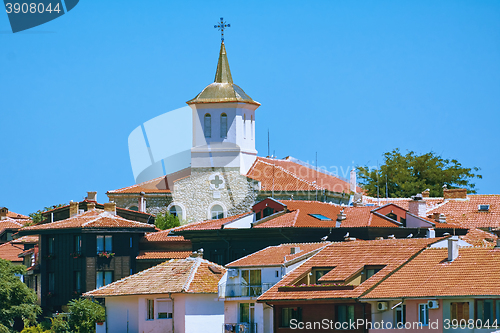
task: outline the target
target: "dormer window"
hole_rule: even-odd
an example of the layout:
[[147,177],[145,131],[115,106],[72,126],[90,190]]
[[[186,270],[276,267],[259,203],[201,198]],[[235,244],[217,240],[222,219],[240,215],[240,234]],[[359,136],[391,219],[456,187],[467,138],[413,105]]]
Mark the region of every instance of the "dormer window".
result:
[[321,214],[307,214],[319,220],[324,221],[332,221],[332,219]]
[[365,266],[365,267],[361,274],[361,282],[363,282],[367,280],[380,271],[385,266]]
[[207,113],[204,117],[204,134],[206,138],[211,138],[211,115]]
[[489,211],[490,207],[490,205],[488,204],[481,204],[479,205],[478,206],[478,211]]

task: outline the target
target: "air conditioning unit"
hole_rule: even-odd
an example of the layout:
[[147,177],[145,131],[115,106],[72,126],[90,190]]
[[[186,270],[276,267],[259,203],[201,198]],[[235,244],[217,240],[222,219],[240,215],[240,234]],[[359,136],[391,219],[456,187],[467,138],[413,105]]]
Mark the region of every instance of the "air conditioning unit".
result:
[[238,277],[238,270],[236,269],[229,269],[228,272],[228,277],[233,278]]
[[387,302],[381,301],[383,302],[377,302],[377,310],[380,311],[384,311],[388,309],[388,302]]
[[428,303],[428,308],[431,309],[437,309],[439,308],[439,304],[437,300],[429,300]]

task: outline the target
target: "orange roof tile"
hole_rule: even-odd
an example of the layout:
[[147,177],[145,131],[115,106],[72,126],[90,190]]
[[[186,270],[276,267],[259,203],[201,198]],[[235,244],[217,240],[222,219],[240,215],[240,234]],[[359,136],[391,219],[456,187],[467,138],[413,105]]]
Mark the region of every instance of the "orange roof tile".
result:
[[155,229],[154,225],[139,222],[125,219],[121,217],[105,211],[97,210],[91,210],[74,216],[64,220],[22,228],[19,233],[24,234],[32,234],[36,231],[62,229],[75,229],[110,228],[133,228],[154,230]]
[[[100,288],[83,294],[87,297],[91,296],[96,297],[155,294],[178,293],[218,293],[218,282],[225,272],[226,268],[200,258],[187,258],[185,259],[173,259]],[[210,266],[215,266],[220,273],[216,274],[210,270]]]
[[[254,163],[247,173],[247,176],[261,182],[261,191],[314,191],[317,189],[325,189],[334,192],[350,192],[350,183],[339,178],[321,171],[317,171],[312,167],[296,163],[291,159],[284,159],[286,160],[257,157]],[[358,187],[358,191],[361,192],[361,188]]]
[[192,251],[140,251],[138,256],[135,258],[138,260],[143,260],[172,259],[181,259],[189,257],[192,253]]
[[32,235],[34,236],[25,236],[17,238],[13,240],[12,239],[12,243],[18,244],[33,243],[38,243],[39,237],[36,235]]
[[5,218],[7,219],[0,220],[0,234],[7,230],[12,230],[16,231],[23,227],[27,223],[32,222],[32,220],[28,219],[21,219]]
[[26,219],[26,220],[30,219],[29,217],[24,215],[9,211],[7,213],[7,217],[15,219]]
[[[270,246],[252,254],[246,256],[230,263],[225,266],[227,267],[241,267],[264,266],[279,266],[286,263],[307,255],[311,255],[330,243],[306,243],[284,244],[276,246]],[[291,254],[291,248],[299,248],[298,252],[294,254]]]
[[474,246],[478,246],[489,247],[495,246],[498,238],[495,234],[490,233],[476,228],[469,228],[467,234],[463,236],[458,236],[463,240]]
[[[357,298],[374,286],[390,273],[403,264],[414,255],[429,245],[443,238],[422,239],[404,239],[342,242],[330,244],[286,276],[279,282],[259,297],[258,301],[318,299],[347,298]],[[331,281],[343,281],[359,272],[365,265],[385,266],[377,274],[350,290],[335,289],[329,290],[320,289],[316,290],[303,290],[294,286],[315,267],[333,267],[332,271],[324,275],[322,279],[326,284]],[[290,286],[287,291],[279,290],[279,287]]]
[[197,230],[208,230],[219,229],[223,228],[224,224],[232,221],[252,213],[250,212],[248,213],[244,213],[224,218],[221,219],[207,220],[199,222],[191,223],[178,227],[172,229],[172,231]]
[[20,258],[18,257],[24,250],[24,246],[20,244],[16,244],[11,242],[7,242],[7,243],[0,245],[0,258],[14,262],[22,262],[24,258]]
[[123,194],[127,193],[134,194],[139,194],[140,192],[149,193],[171,193],[170,189],[168,187],[168,183],[165,175],[157,178],[137,184],[115,190],[108,191],[107,194]]
[[[413,200],[412,198],[382,198],[378,199],[373,197],[363,196],[362,201],[365,204],[370,204],[376,206],[383,206],[387,204],[392,203],[406,210],[410,209],[409,208],[409,202]],[[443,203],[444,198],[440,197],[427,197],[422,199],[424,199],[426,203],[427,210],[434,208]]]
[[[455,223],[465,227],[485,228],[492,227],[500,227],[500,195],[467,195],[467,199],[453,199],[447,200],[442,204],[428,211],[428,214],[438,213],[445,214],[447,222]],[[478,206],[483,204],[489,204],[490,206],[489,211],[479,211]]]
[[382,283],[363,297],[369,299],[377,299],[419,297],[462,296],[500,296],[500,279],[496,278],[500,275],[500,250],[476,247],[459,248],[459,257],[452,262],[447,261],[447,249],[437,249],[431,248],[425,250]]
[[169,230],[165,230],[149,233],[144,236],[142,241],[155,242],[183,242],[181,241],[189,242],[189,240],[187,240],[182,236],[172,236],[171,233],[172,229],[167,229]]

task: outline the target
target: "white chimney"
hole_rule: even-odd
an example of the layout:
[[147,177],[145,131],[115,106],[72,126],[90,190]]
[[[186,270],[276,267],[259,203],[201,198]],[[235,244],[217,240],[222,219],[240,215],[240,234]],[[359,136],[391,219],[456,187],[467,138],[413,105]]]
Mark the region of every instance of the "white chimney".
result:
[[112,202],[108,202],[110,203],[104,203],[104,211],[107,212],[112,213],[110,214],[116,215],[116,203]]
[[422,217],[426,217],[426,204],[421,194],[416,194],[418,195],[413,196],[411,201],[409,203],[409,212],[414,215]]
[[431,228],[430,227],[427,231],[426,236],[428,238],[435,238],[435,229]]
[[459,236],[452,236],[448,238],[448,261],[452,262],[453,261],[459,256],[458,237]]
[[354,193],[356,193],[356,189],[357,187],[356,185],[357,181],[356,176],[356,172],[354,168],[353,168],[350,173],[350,191]]
[[97,202],[97,192],[93,191],[95,192],[87,192],[87,195],[86,200],[88,201],[92,201]]
[[290,254],[296,254],[300,252],[300,247],[291,247],[290,250]]
[[140,192],[140,195],[138,204],[139,208],[138,206],[139,211],[145,213],[146,211],[146,203],[145,192]]

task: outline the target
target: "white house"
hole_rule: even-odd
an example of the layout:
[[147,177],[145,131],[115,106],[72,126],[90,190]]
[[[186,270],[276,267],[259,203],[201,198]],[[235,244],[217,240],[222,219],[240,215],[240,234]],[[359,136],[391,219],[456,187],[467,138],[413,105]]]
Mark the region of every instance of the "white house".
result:
[[277,246],[271,246],[235,261],[225,266],[229,269],[219,281],[219,299],[224,300],[224,332],[256,333],[273,332],[273,315],[272,308],[262,303],[256,303],[256,299],[291,271],[300,265],[330,243],[324,242],[322,243],[285,244]]
[[106,316],[106,322],[102,325],[97,325],[97,332],[130,333],[139,333],[170,332],[174,333],[193,332],[207,332],[220,333],[223,327],[224,317],[224,304],[217,299],[217,289],[219,281],[226,271],[223,267],[196,256],[183,259],[173,259],[90,292],[84,294],[85,297],[100,298],[105,298]]

